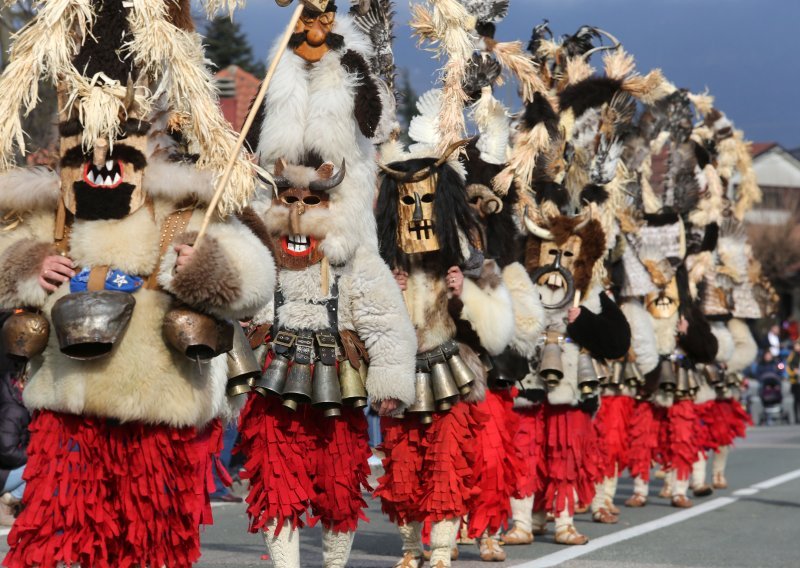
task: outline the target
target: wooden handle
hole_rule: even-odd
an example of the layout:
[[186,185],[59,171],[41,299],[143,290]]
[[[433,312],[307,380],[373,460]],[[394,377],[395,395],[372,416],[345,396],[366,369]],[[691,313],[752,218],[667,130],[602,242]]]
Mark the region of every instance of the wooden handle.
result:
[[255,116],[263,101],[268,87],[298,21],[304,9],[304,3],[299,1],[286,28],[277,52],[271,63],[242,128],[233,151],[226,165],[225,169],[211,200],[194,244],[197,248],[205,234],[224,190],[228,183],[235,163],[243,146],[246,137],[253,123]]
[[573,302],[573,308],[575,308],[579,307],[581,300],[581,295],[580,291],[576,291],[574,295]]

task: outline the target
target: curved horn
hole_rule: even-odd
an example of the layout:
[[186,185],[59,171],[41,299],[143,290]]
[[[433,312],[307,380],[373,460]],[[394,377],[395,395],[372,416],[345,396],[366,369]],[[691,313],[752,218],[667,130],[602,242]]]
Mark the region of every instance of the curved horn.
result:
[[432,172],[432,166],[427,166],[415,172],[404,172],[393,169],[383,164],[378,164],[379,168],[387,175],[399,182],[404,183],[413,183],[418,182],[430,176]]
[[550,241],[554,239],[552,232],[537,225],[527,216],[528,209],[527,205],[524,210],[523,218],[526,227],[529,232],[533,235],[541,239],[546,241]]
[[621,46],[621,42],[614,36],[608,32],[599,28],[594,28],[594,30],[600,34],[604,35],[612,41],[612,45],[599,46],[592,49],[586,52],[581,56],[584,60],[588,60],[591,55],[598,52],[609,50],[613,50],[617,49]]
[[435,166],[436,167],[443,165],[454,151],[462,146],[467,144],[471,142],[475,137],[469,137],[457,141],[450,144],[445,150],[441,157],[436,161]]
[[292,183],[287,177],[272,175],[272,181],[262,175],[258,174],[259,179],[266,185],[272,185],[274,181],[275,187],[279,189],[284,189],[292,187]]
[[339,171],[330,178],[315,180],[309,183],[309,189],[313,191],[329,191],[335,188],[343,181],[346,171],[346,164],[345,159],[343,159]]
[[578,232],[584,229],[589,223],[593,218],[593,209],[591,205],[588,208],[588,213],[583,220],[578,223],[574,228],[574,232]]
[[128,113],[132,109],[135,99],[135,92],[133,80],[131,75],[129,73],[126,88],[126,92],[125,97],[123,101],[123,106]]

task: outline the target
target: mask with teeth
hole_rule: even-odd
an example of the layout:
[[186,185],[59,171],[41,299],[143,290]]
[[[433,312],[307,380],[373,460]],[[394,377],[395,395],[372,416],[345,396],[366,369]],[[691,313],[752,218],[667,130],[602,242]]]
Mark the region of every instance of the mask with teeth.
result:
[[142,187],[142,182],[146,160],[145,156],[149,123],[131,117],[121,123],[121,133],[111,147],[106,139],[97,139],[91,149],[82,148],[81,139],[82,126],[76,118],[69,118],[60,122],[61,142],[60,172],[65,206],[78,219],[91,220],[122,219],[138,210],[145,202],[145,194]]
[[437,180],[437,175],[433,174],[418,182],[398,184],[399,199],[398,210],[399,223],[397,229],[399,246],[402,251],[407,254],[437,252],[440,247],[435,231],[434,204]]
[[[325,255],[321,247],[325,234],[320,234],[330,207],[330,191],[340,184],[345,174],[344,163],[338,172],[334,173],[333,163],[325,163],[315,170],[309,168],[294,166],[287,166],[280,158],[275,165],[274,178],[278,187],[267,215],[267,223],[271,231],[273,255],[279,268],[290,270],[302,270],[320,262]],[[301,181],[300,177],[310,175],[316,179]]]
[[673,277],[665,287],[656,292],[649,293],[645,298],[645,306],[649,313],[656,319],[666,319],[675,314],[678,310],[680,303],[678,291],[677,280]]
[[543,241],[540,247],[538,265],[540,269],[537,275],[536,282],[539,286],[546,287],[548,298],[544,299],[548,305],[560,306],[564,300],[571,301],[570,289],[572,285],[571,279],[573,275],[576,261],[580,254],[582,239],[576,235],[572,235],[559,246],[553,241]]

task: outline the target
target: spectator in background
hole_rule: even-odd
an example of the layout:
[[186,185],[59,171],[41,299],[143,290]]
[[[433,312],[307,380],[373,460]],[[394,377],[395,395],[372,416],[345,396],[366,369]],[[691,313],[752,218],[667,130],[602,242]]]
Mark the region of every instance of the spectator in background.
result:
[[791,389],[794,399],[794,404],[795,424],[800,423],[800,340],[796,340],[786,362],[786,369],[791,385]]
[[754,370],[754,378],[760,380],[764,374],[771,373],[781,377],[783,375],[782,370],[779,366],[779,362],[775,356],[774,357],[771,350],[767,349],[763,353]]
[[777,324],[773,324],[770,328],[767,334],[768,351],[769,351],[774,359],[780,356],[781,343],[780,332],[781,332],[780,328]]
[[25,486],[23,475],[27,458],[27,447],[29,439],[28,425],[31,417],[22,402],[22,392],[25,374],[11,371],[3,373],[0,377],[0,525],[11,526],[14,520],[14,511],[21,502]]

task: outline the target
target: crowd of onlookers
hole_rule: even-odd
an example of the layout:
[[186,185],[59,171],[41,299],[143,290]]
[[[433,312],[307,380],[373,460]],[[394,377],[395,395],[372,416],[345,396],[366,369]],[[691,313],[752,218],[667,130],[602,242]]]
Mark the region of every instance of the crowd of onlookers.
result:
[[794,423],[800,423],[800,330],[796,321],[789,320],[780,325],[774,324],[770,327],[760,343],[759,357],[747,370],[746,374],[749,379],[760,382],[766,377],[777,377],[784,382],[788,382],[790,392],[794,400]]
[[27,447],[29,438],[28,425],[31,417],[22,402],[22,390],[24,386],[25,376],[24,368],[3,356],[0,365],[0,526],[10,526],[13,522],[18,509],[21,505],[25,484],[23,477],[27,456]]

